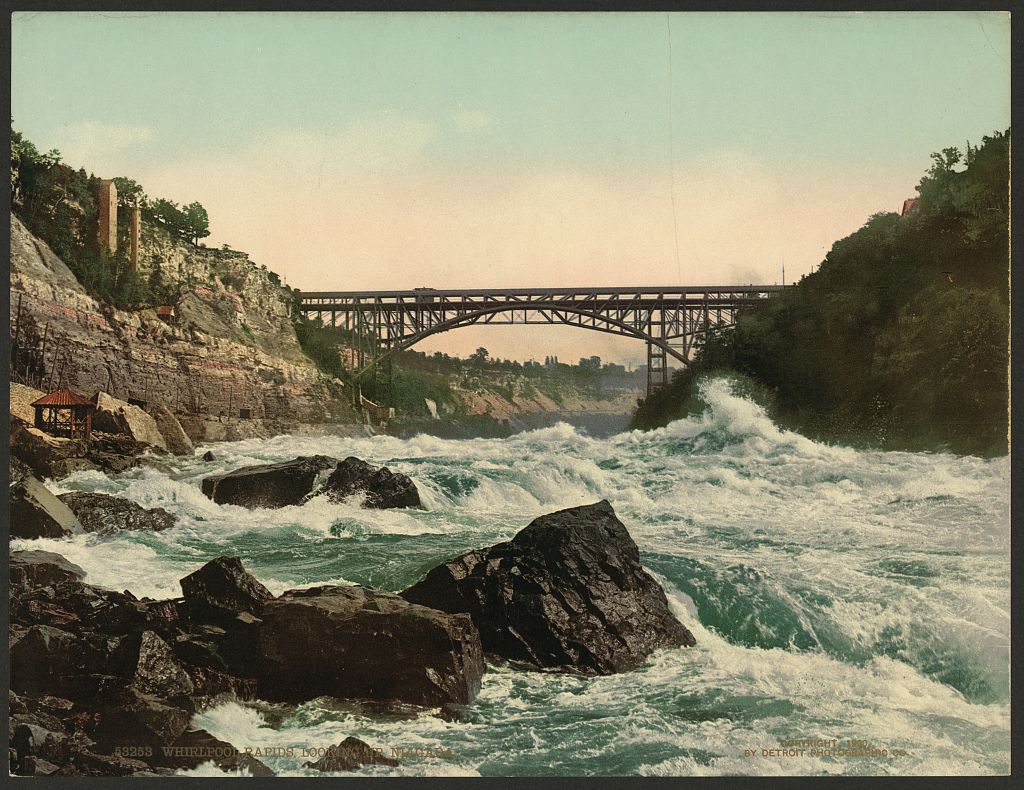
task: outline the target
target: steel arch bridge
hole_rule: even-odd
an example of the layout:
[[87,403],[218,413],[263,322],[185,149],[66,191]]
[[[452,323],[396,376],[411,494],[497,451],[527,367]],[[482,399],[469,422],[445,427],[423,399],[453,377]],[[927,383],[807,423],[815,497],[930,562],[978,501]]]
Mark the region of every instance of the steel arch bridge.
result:
[[315,317],[350,334],[355,344],[350,362],[358,379],[371,370],[389,381],[391,356],[434,334],[479,324],[564,324],[642,340],[647,346],[647,395],[667,383],[669,359],[688,365],[708,334],[734,325],[738,312],[778,294],[784,286],[772,285],[720,286],[624,287],[600,288],[444,289],[419,288],[399,291],[300,292],[300,311],[308,318]]

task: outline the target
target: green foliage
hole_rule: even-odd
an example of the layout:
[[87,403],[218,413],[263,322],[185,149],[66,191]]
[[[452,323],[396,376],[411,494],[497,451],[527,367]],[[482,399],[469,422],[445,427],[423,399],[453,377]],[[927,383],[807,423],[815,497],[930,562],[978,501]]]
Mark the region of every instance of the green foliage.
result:
[[711,339],[690,369],[676,374],[669,386],[638,406],[632,425],[647,429],[687,414],[696,380],[713,371],[739,371],[770,388],[777,417],[783,424],[817,437],[916,450],[946,448],[960,453],[1006,453],[1008,336],[1008,133],[986,137],[978,148],[968,146],[966,156],[953,147],[933,155],[933,166],[919,184],[920,203],[904,217],[889,213],[873,215],[860,230],[835,243],[818,270],[766,305],[741,315],[734,330]]
[[292,321],[299,344],[306,356],[310,358],[321,372],[336,378],[347,379],[348,375],[340,356],[344,341],[342,334],[332,327],[324,326],[321,321],[307,319],[300,316]]
[[[177,303],[177,291],[164,281],[162,272],[156,271],[144,279],[128,265],[123,249],[111,256],[99,250],[97,238],[99,213],[96,196],[100,180],[83,169],[75,170],[62,162],[60,152],[55,149],[42,154],[28,139],[12,128],[11,135],[11,164],[17,168],[18,197],[13,206],[13,211],[33,234],[46,242],[69,267],[89,294],[104,303],[125,309]],[[127,212],[138,202],[146,219],[159,222],[173,232],[188,239],[194,244],[209,235],[208,218],[201,204],[193,203],[181,210],[175,203],[162,199],[150,200],[139,184],[129,178],[117,177],[113,179],[118,194],[118,209]],[[126,217],[119,217],[119,226],[126,228]]]

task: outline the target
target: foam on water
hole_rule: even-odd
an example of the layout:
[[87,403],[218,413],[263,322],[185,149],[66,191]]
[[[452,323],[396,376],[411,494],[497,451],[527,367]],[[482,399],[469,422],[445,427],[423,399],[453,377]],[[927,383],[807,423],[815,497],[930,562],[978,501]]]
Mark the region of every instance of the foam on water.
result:
[[[539,514],[608,498],[642,550],[643,560],[667,590],[671,604],[699,641],[696,648],[660,652],[638,671],[592,680],[490,667],[468,721],[451,724],[429,714],[382,717],[351,704],[319,699],[298,707],[227,704],[201,714],[195,723],[237,746],[329,746],[352,734],[379,748],[449,750],[454,757],[406,756],[401,767],[364,769],[382,775],[1002,773],[1009,767],[1009,459],[964,458],[942,453],[882,453],[830,446],[778,428],[758,404],[736,394],[729,380],[717,379],[703,385],[704,413],[649,432],[630,432],[599,441],[563,424],[501,439],[282,437],[217,444],[210,464],[195,456],[160,460],[166,469],[140,468],[115,477],[82,471],[54,488],[112,493],[175,513],[180,524],[162,533],[12,542],[13,548],[42,548],[61,553],[86,570],[92,583],[159,598],[181,594],[177,580],[219,554],[236,555],[276,593],[303,585],[361,583],[396,592],[454,553],[508,539]],[[411,475],[422,493],[423,511],[373,511],[319,497],[300,507],[253,511],[211,502],[198,488],[205,475],[312,454],[359,457]],[[777,748],[781,738],[871,739],[880,747],[906,749],[905,758],[745,757],[743,749]],[[263,761],[283,774],[313,775],[301,758],[273,757]],[[188,774],[213,775],[219,771],[207,764]]]

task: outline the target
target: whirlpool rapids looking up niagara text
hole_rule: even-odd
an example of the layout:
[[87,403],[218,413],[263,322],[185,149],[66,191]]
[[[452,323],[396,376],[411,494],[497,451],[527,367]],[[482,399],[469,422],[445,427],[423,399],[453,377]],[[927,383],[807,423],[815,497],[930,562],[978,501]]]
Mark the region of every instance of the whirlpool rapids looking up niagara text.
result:
[[[334,743],[351,734],[404,756],[399,767],[373,766],[368,773],[432,775],[943,774],[1001,773],[1009,770],[1009,461],[927,453],[873,452],[822,445],[776,427],[757,404],[736,394],[728,380],[714,378],[703,387],[704,413],[654,431],[593,439],[564,424],[503,439],[450,441],[424,436],[404,440],[383,436],[361,439],[288,436],[218,445],[213,464],[196,457],[164,459],[164,470],[146,466],[113,478],[91,470],[67,477],[55,489],[114,493],[178,516],[174,530],[14,542],[11,547],[54,550],[86,570],[89,583],[159,598],[179,596],[178,580],[215,556],[235,555],[274,592],[325,583],[358,583],[389,591],[405,589],[431,567],[463,551],[509,539],[539,514],[607,498],[641,549],[641,560],[663,586],[676,615],[696,635],[697,647],[660,651],[636,671],[596,679],[489,667],[470,716],[455,724],[430,715],[385,716],[319,699],[294,708],[257,702],[223,704],[198,715],[196,724],[224,741],[264,746],[263,762],[281,775],[312,775],[300,750]],[[202,477],[242,466],[315,454],[356,455],[410,475],[421,492],[424,510],[378,511],[317,500],[271,512],[216,504],[199,491]],[[211,765],[186,773],[218,773]]]

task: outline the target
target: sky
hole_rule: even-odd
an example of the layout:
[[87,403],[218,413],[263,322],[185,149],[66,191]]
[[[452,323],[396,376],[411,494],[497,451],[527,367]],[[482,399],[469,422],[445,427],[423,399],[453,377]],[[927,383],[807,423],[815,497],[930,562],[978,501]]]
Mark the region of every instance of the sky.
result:
[[[43,150],[58,148],[66,162],[103,177],[130,176],[151,196],[204,204],[211,218],[210,246],[228,243],[304,290],[775,283],[811,272],[835,241],[853,232],[877,211],[898,211],[930,165],[930,153],[1010,127],[1010,24],[1006,12],[815,13],[122,13],[18,12],[12,21],[12,114],[14,126]],[[583,355],[636,364],[646,356],[642,343],[574,327],[469,327],[425,340],[418,348],[466,355],[482,344],[498,357],[575,360]]]

